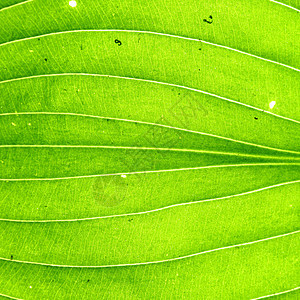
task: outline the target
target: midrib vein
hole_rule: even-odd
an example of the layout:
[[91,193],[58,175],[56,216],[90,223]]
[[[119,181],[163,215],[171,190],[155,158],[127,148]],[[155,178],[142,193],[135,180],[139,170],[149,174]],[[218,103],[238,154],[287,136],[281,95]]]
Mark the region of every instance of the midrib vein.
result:
[[71,176],[67,177],[47,178],[0,178],[0,181],[6,181],[4,182],[15,181],[39,181],[62,180],[68,180],[73,179],[90,178],[108,176],[113,176],[130,175],[139,174],[158,173],[171,172],[175,172],[205,169],[216,168],[240,167],[266,166],[300,166],[300,163],[250,163],[248,164],[240,164],[222,165],[204,166],[200,167],[182,168],[174,169],[154,170],[142,171],[126,172],[122,172],[106,174],[85,175]]
[[173,148],[148,147],[123,146],[118,146],[96,145],[0,145],[0,148],[74,148],[109,149],[125,150],[152,151],[158,151],[181,152],[185,152],[209,154],[221,155],[238,156],[244,157],[261,158],[266,159],[285,160],[289,160],[291,161],[296,160],[296,161],[300,160],[300,157],[291,157],[263,155],[251,154],[235,152],[224,152],[220,151],[202,150],[193,149]]
[[201,255],[234,248],[247,246],[276,239],[285,237],[300,233],[300,230],[295,231],[279,235],[266,238],[244,243],[217,248],[196,253],[179,257],[163,260],[144,262],[133,263],[123,264],[105,265],[93,266],[89,266],[67,265],[62,265],[54,264],[39,262],[24,261],[18,260],[13,260],[6,258],[0,257],[0,260],[7,261],[11,263],[20,263],[25,264],[40,265],[52,267],[69,268],[108,268],[117,267],[140,266],[145,265],[156,264],[167,263],[175,261],[182,260],[194,257]]

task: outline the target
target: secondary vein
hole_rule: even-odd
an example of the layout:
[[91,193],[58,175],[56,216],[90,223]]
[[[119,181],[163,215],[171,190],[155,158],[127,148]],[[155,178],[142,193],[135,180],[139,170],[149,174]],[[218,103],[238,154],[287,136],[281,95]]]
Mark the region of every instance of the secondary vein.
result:
[[291,69],[295,71],[299,72],[300,70],[294,67],[275,61],[265,58],[249,53],[233,48],[227,46],[214,43],[199,39],[176,35],[166,33],[147,31],[136,30],[118,29],[82,29],[78,30],[73,30],[49,33],[36,36],[33,36],[16,40],[10,41],[0,44],[0,47],[6,45],[10,44],[29,40],[48,36],[73,33],[80,32],[122,32],[148,34],[163,36],[182,39],[186,40],[195,41],[211,45],[217,47],[226,49],[232,51],[258,59],[275,64]]
[[0,84],[3,84],[16,81],[32,79],[45,77],[66,76],[89,76],[100,77],[115,78],[119,79],[139,81],[151,83],[160,84],[180,88],[197,92],[217,98],[226,101],[240,105],[262,112],[267,113],[275,117],[281,118],[286,120],[300,124],[300,121],[296,120],[267,111],[253,106],[215,94],[205,91],[194,88],[184,86],[170,83],[166,82],[161,82],[147,79],[130,77],[126,77],[115,75],[102,74],[82,73],[60,73],[56,74],[44,74],[34,75],[26,77],[13,78],[6,80],[0,81]]
[[262,191],[274,188],[291,184],[300,183],[300,180],[286,182],[264,187],[262,188],[238,194],[221,197],[216,198],[206,199],[190,202],[183,203],[179,203],[163,207],[156,209],[140,212],[128,213],[116,215],[102,216],[97,217],[81,218],[74,219],[56,220],[24,220],[4,219],[0,219],[0,221],[8,222],[25,223],[41,223],[64,222],[88,221],[94,220],[111,218],[126,217],[134,215],[140,215],[158,212],[163,210],[181,206],[190,205],[208,202],[217,201],[243,196]]
[[36,262],[13,260],[6,258],[0,257],[0,260],[17,263],[40,265],[52,267],[71,268],[105,268],[120,267],[137,266],[166,263],[190,258],[201,255],[229,249],[251,245],[272,240],[300,233],[300,230],[292,232],[270,237],[249,242],[217,248],[196,253],[188,255],[164,260],[154,261],[135,263],[121,264],[109,265],[89,266],[67,265],[47,264],[49,263]]

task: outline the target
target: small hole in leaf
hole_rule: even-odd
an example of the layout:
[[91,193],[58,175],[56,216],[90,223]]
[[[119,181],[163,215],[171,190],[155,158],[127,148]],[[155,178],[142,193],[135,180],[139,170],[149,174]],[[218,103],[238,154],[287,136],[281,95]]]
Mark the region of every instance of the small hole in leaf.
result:
[[77,2],[75,1],[69,1],[69,5],[72,7],[76,7],[77,6]]
[[270,109],[273,109],[276,104],[276,101],[271,101],[269,104]]

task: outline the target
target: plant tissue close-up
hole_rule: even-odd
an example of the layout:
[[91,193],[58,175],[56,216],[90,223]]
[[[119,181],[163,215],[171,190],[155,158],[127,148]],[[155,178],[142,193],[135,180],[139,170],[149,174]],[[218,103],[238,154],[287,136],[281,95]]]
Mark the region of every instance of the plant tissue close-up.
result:
[[300,0],[117,0],[0,0],[0,299],[46,300],[153,299],[239,300],[264,299],[300,299],[300,220],[299,216],[300,182],[300,47]]

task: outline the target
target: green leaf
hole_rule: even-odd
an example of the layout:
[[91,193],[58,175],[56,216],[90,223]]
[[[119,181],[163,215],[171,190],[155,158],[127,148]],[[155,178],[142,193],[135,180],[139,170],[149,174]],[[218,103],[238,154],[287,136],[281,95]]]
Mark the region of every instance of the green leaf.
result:
[[19,1],[5,0],[0,3],[0,156],[0,298],[23,299],[259,299],[269,297],[295,300],[299,295],[298,264],[299,250],[300,141],[299,128],[299,41],[295,33],[299,27],[299,1],[240,0],[208,1],[128,1],[79,0],[74,4],[59,0],[39,0]]

